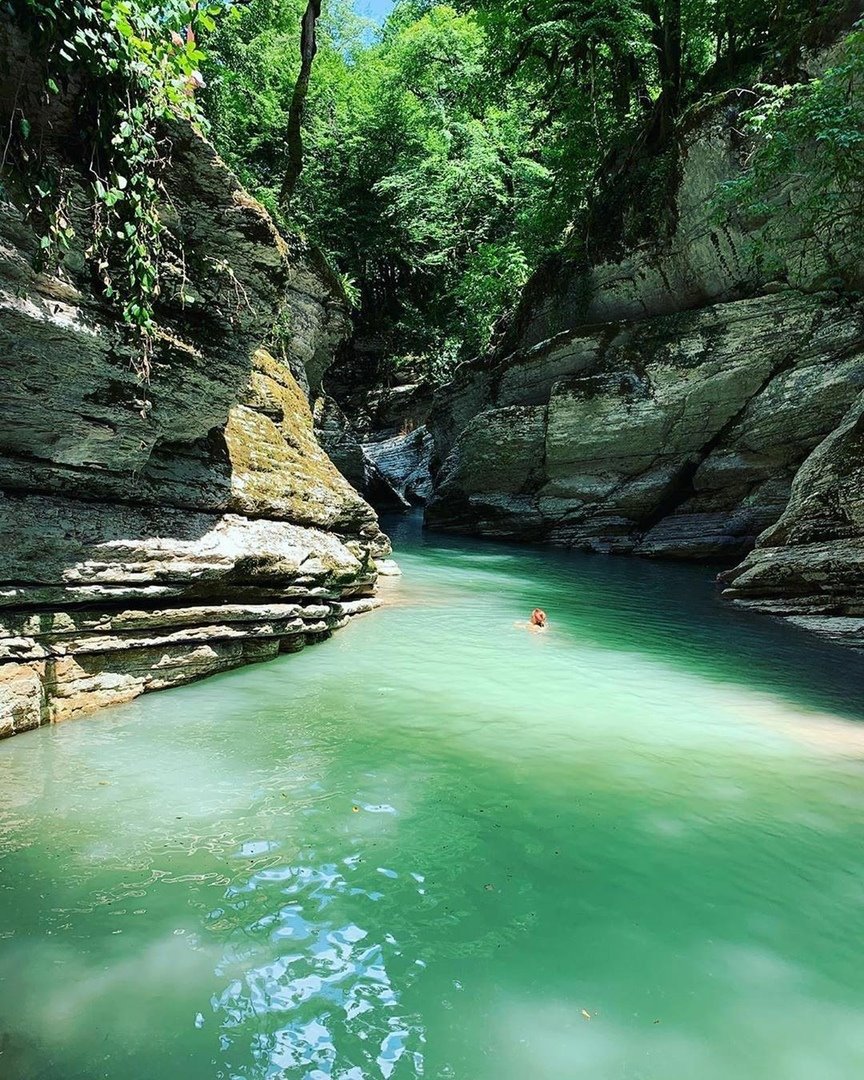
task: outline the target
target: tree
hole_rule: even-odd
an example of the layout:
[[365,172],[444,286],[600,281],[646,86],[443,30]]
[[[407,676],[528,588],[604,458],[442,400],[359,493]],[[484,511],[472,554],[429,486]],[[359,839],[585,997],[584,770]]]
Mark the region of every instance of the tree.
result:
[[317,50],[316,24],[321,13],[321,0],[309,0],[301,21],[300,48],[301,64],[295,85],[288,114],[287,141],[288,147],[286,168],[280,192],[280,205],[287,211],[303,166],[303,148],[302,127],[313,63]]
[[482,348],[496,318],[513,302],[524,280],[546,255],[566,244],[584,253],[630,211],[638,230],[651,227],[675,179],[674,136],[683,111],[705,94],[797,63],[797,43],[812,39],[847,0],[785,0],[771,5],[745,0],[450,0],[400,0],[377,35],[341,0],[251,0],[233,12],[209,42],[207,106],[217,147],[274,214],[315,241],[355,286],[357,347],[365,357],[395,357],[404,367],[441,369],[441,358],[460,359]]

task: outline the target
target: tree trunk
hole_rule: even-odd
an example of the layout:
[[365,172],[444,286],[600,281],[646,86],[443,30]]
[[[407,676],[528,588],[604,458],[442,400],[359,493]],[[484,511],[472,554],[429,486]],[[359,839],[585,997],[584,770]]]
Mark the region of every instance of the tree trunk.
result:
[[665,0],[663,13],[664,55],[665,60],[664,83],[669,92],[672,104],[672,111],[676,113],[680,102],[682,83],[682,45],[681,0]]
[[657,113],[658,137],[662,142],[670,133],[679,109],[682,84],[681,0],[648,0],[644,7],[653,23],[652,37],[657,53],[661,92],[656,105]]
[[316,25],[321,13],[321,0],[308,0],[301,24],[301,38],[300,43],[301,65],[295,85],[289,112],[287,134],[287,162],[280,193],[280,204],[283,211],[287,211],[303,167],[302,123],[309,86],[312,66],[317,50]]

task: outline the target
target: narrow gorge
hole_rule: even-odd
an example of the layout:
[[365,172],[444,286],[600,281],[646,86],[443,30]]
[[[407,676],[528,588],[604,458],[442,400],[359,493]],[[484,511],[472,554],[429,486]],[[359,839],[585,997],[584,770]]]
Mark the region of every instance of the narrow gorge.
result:
[[0,0],[0,1080],[856,1080],[864,1075],[864,971],[858,939],[864,870],[864,0]]

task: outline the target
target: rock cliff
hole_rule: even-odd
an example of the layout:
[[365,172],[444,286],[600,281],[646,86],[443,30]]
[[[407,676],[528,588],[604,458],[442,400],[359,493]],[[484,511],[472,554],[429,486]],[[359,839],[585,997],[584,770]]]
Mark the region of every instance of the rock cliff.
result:
[[864,648],[864,432],[864,395],[858,398],[835,430],[813,451],[796,476],[788,505],[777,523],[760,537],[757,546],[739,566],[721,576],[725,596],[741,605],[784,616],[800,626],[846,644]]
[[[712,201],[720,182],[737,175],[746,152],[737,120],[742,91],[715,99],[683,119],[667,154],[674,159],[669,226],[636,243],[624,224],[589,263],[554,259],[535,276],[495,350],[460,369],[433,406],[430,422],[438,470],[426,520],[433,527],[638,555],[732,561],[753,552],[727,579],[728,598],[792,617],[815,629],[864,644],[861,600],[860,397],[864,383],[864,310],[857,291],[828,289],[832,266],[849,257],[850,235],[834,237],[835,251],[797,226],[794,215],[769,276],[754,255],[754,235],[747,221],[720,224]],[[810,59],[816,70],[830,61],[830,51]],[[795,191],[776,193],[794,206]]]
[[[162,215],[177,266],[159,301],[149,384],[140,382],[133,367],[134,353],[112,307],[95,291],[86,258],[88,216],[80,173],[66,153],[69,120],[61,101],[34,132],[63,173],[77,237],[57,271],[38,270],[39,237],[18,207],[11,182],[0,200],[0,710],[0,737],[281,652],[327,636],[353,613],[371,606],[377,558],[390,550],[372,510],[342,477],[315,439],[305,388],[316,384],[348,326],[344,305],[323,263],[297,239],[282,239],[265,211],[246,194],[204,140],[184,125],[166,132],[171,160]],[[10,63],[0,78],[0,111],[9,116],[21,73]]]
[[[425,504],[432,492],[431,462],[434,443],[425,425],[433,399],[432,385],[423,382],[403,383],[386,387],[379,386],[376,371],[360,371],[358,381],[350,386],[344,385],[346,362],[342,360],[342,377],[328,378],[327,392],[319,392],[314,409],[316,432],[323,446],[345,476],[375,507],[399,510]],[[364,387],[361,380],[365,375],[371,381]]]

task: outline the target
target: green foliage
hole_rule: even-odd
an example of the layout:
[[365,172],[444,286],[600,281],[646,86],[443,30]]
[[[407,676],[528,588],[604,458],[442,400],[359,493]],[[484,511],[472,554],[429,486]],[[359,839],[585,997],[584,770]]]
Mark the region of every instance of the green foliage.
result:
[[[196,31],[212,31],[222,7],[197,4],[196,0],[13,0],[12,13],[33,36],[36,53],[44,59],[46,97],[59,94],[62,87],[77,95],[82,157],[92,201],[93,241],[86,254],[92,260],[105,295],[117,303],[127,324],[143,333],[144,344],[139,373],[148,375],[149,336],[153,329],[153,305],[159,294],[163,227],[159,217],[160,177],[165,163],[159,125],[178,114],[196,122],[201,118],[193,94],[203,81],[198,70],[204,57],[196,42]],[[40,158],[29,118],[20,115],[18,157],[32,178],[28,211],[45,225],[41,243],[45,256],[68,249],[75,235],[66,204],[64,177]]]
[[864,22],[843,40],[838,61],[819,77],[807,82],[781,86],[759,86],[760,98],[744,117],[745,128],[756,143],[741,176],[723,186],[719,202],[724,211],[746,216],[760,225],[757,252],[762,257],[772,249],[780,255],[789,242],[808,235],[820,244],[822,254],[841,276],[860,276],[860,224],[864,208]]
[[512,301],[529,276],[530,267],[523,249],[514,240],[503,240],[498,242],[481,244],[468,258],[466,267],[455,291],[465,317],[464,340],[470,353],[479,351],[488,343],[496,318]]
[[[847,6],[846,0],[787,0],[773,5],[731,0],[399,0],[382,29],[356,16],[351,0],[328,0],[324,6],[304,125],[305,161],[287,224],[303,232],[330,257],[341,277],[364,351],[388,358],[387,371],[424,370],[439,379],[459,360],[481,349],[535,267],[552,251],[626,233],[633,239],[649,235],[670,204],[679,172],[673,125],[685,106],[748,71],[762,70],[773,82],[747,120],[759,144],[744,176],[729,187],[725,198],[766,222],[766,234],[790,207],[822,235],[848,228],[860,208],[864,155],[861,29],[848,38],[845,58],[818,80],[794,86],[803,45],[813,44]],[[0,0],[33,34],[45,65],[44,95],[77,94],[83,170],[92,197],[93,243],[88,253],[104,293],[115,300],[129,326],[151,335],[165,259],[159,209],[166,120],[179,114],[199,124],[201,99],[218,149],[241,179],[277,217],[286,162],[289,109],[299,67],[299,32],[304,0]],[[11,145],[30,176],[29,210],[42,225],[44,259],[64,254],[76,236],[68,184],[41,155],[37,118],[23,111],[14,117]],[[793,198],[776,199],[778,176],[807,174]]]
[[[383,352],[428,359],[428,364],[481,347],[486,332],[566,219],[560,204],[553,208],[553,175],[531,144],[531,106],[489,75],[489,39],[474,14],[447,6],[402,0],[377,39],[370,39],[369,27],[343,7],[325,7],[305,126],[306,163],[293,201],[294,225],[311,237],[356,284],[358,334],[375,340]],[[235,9],[209,42],[207,109],[216,143],[243,180],[278,215],[277,196],[285,154],[287,111],[298,66],[298,29],[303,0],[286,0],[270,5],[256,0]]]
[[[483,348],[493,324],[513,302],[530,272],[562,244],[579,253],[586,238],[625,232],[635,240],[650,234],[672,203],[679,170],[673,134],[676,119],[690,103],[761,69],[781,84],[798,65],[802,45],[815,43],[846,0],[786,0],[774,5],[735,0],[398,0],[383,28],[375,35],[345,0],[325,2],[304,127],[305,163],[287,224],[303,230],[355,284],[355,325],[362,350],[437,370]],[[253,0],[235,7],[209,42],[207,108],[217,146],[243,180],[278,217],[278,193],[285,167],[287,115],[299,63],[299,26],[305,0]]]

